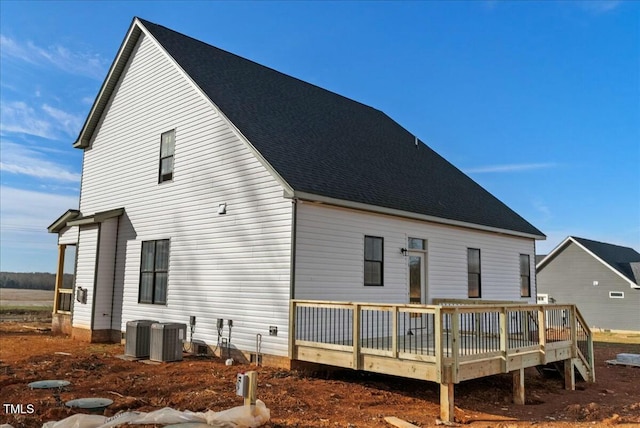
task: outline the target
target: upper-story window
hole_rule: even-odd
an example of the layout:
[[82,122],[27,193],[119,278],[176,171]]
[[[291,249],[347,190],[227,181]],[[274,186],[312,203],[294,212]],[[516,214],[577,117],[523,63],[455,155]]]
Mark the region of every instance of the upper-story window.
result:
[[365,236],[364,245],[364,286],[383,286],[383,238],[381,237]]
[[480,249],[469,248],[467,249],[468,255],[468,298],[481,298],[481,268]]
[[171,130],[161,134],[160,160],[159,169],[159,183],[172,180],[173,178],[174,161],[175,141],[175,130]]
[[530,266],[530,256],[525,254],[520,254],[520,287],[521,297],[531,297],[531,289]]

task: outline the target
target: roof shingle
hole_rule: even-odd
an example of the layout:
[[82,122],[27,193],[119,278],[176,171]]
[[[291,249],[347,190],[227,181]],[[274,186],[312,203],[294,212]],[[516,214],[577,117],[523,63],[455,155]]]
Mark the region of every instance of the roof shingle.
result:
[[423,143],[415,144],[415,137],[381,111],[222,50],[159,25],[140,19],[142,24],[167,52],[242,133],[266,160],[295,191],[479,225],[541,237],[541,232]]

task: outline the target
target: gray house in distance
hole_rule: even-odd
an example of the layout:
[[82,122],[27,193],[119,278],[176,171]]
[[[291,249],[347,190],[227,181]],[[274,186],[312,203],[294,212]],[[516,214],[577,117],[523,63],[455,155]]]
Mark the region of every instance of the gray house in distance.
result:
[[623,331],[640,331],[640,253],[630,248],[570,236],[537,264],[538,301],[546,300],[550,303],[576,303],[592,329]]

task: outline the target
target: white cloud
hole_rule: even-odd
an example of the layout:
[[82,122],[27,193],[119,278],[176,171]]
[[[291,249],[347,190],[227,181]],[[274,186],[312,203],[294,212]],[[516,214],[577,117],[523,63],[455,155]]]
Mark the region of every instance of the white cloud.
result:
[[80,174],[72,171],[63,165],[57,164],[43,157],[41,153],[23,146],[10,142],[2,141],[1,147],[0,170],[5,173],[18,174],[41,179],[53,180],[63,182],[68,182],[79,183],[80,179]]
[[43,111],[56,120],[56,122],[68,135],[72,135],[74,136],[78,134],[82,124],[82,120],[80,116],[74,115],[48,105],[44,104],[42,107]]
[[1,104],[0,113],[0,131],[19,133],[37,136],[50,139],[54,138],[54,134],[51,123],[42,119],[35,109],[23,102],[10,102]]
[[75,115],[45,104],[39,107],[35,107],[21,101],[15,101],[13,102],[2,102],[0,110],[0,130],[4,132],[18,133],[36,136],[49,139],[64,139],[70,137],[72,138],[77,136],[82,125],[82,116]]
[[617,8],[622,5],[622,1],[618,0],[589,0],[587,1],[581,1],[577,3],[581,8],[594,13],[599,14],[608,12]]
[[543,200],[539,199],[536,199],[532,201],[532,202],[534,209],[542,216],[543,220],[547,221],[548,220],[552,218],[553,216],[549,207]]
[[0,35],[0,51],[3,57],[7,57],[14,58],[35,65],[43,67],[48,66],[53,66],[60,70],[72,74],[85,76],[96,79],[102,79],[105,77],[108,65],[107,61],[98,54],[83,52],[75,52],[66,47],[59,45],[54,45],[47,47],[42,47],[38,46],[31,41],[23,42],[18,41],[4,35]]
[[465,173],[500,173],[519,172],[543,169],[553,168],[559,166],[555,163],[550,162],[548,163],[536,163],[514,164],[494,165],[471,168],[465,169]]
[[[3,254],[8,248],[19,250],[51,249],[51,235],[46,231],[47,227],[63,213],[70,208],[78,208],[78,196],[65,195],[25,190],[4,186],[0,186],[0,234],[2,241]],[[3,269],[12,269],[9,267],[3,267]]]

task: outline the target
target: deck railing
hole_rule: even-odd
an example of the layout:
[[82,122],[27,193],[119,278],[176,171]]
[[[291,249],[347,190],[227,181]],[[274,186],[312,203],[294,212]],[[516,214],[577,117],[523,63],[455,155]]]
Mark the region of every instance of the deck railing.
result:
[[[579,358],[588,371],[593,372],[593,355],[590,331],[574,305],[548,305],[516,304],[508,302],[469,305],[464,302],[449,301],[439,305],[357,303],[292,300],[291,305],[291,346],[292,359],[304,359],[327,364],[353,368],[421,378],[438,382],[458,382],[464,380],[556,361]],[[398,368],[404,362],[408,362],[408,367]]]

